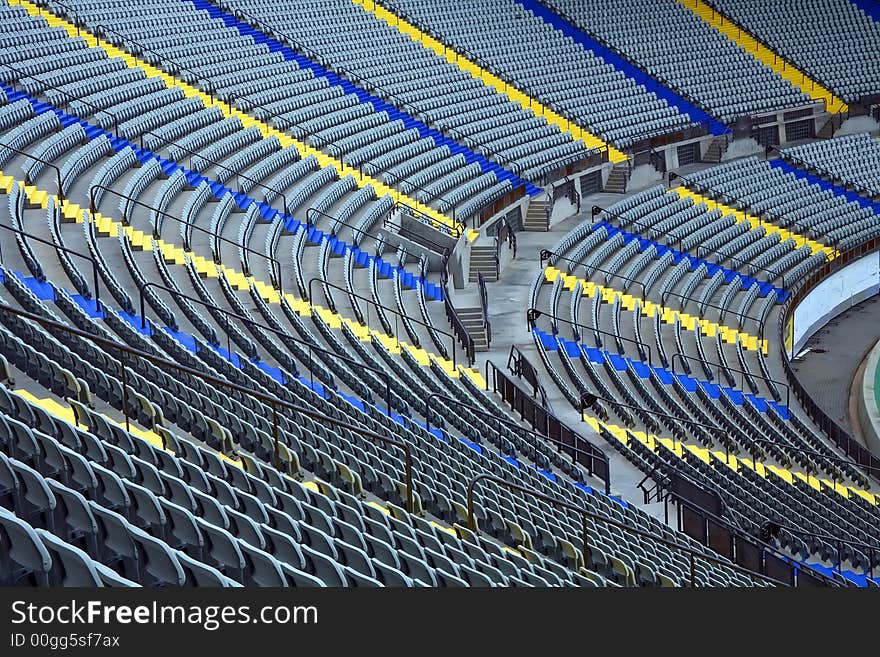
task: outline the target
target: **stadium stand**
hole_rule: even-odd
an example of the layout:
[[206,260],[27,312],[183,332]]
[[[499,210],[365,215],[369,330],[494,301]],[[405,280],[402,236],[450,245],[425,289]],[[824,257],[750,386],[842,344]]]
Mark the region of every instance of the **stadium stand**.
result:
[[[663,100],[649,94],[632,80],[598,58],[522,7],[514,0],[495,4],[491,17],[485,15],[485,7],[478,2],[453,3],[401,2],[397,4],[407,15],[411,15],[456,49],[466,53],[472,52],[497,68],[533,96],[551,100],[593,132],[612,144],[624,148],[646,137],[681,131],[693,125],[692,121]],[[576,71],[577,79],[572,78],[571,71]]]
[[880,144],[866,132],[785,149],[780,152],[783,157],[802,168],[838,183],[874,200],[880,199]]
[[[617,3],[611,7],[592,2],[583,3],[572,0],[549,0],[550,6],[573,18],[579,25],[603,38],[648,71],[668,80],[689,97],[698,101],[723,122],[731,122],[737,117],[759,114],[806,105],[812,102],[811,97],[797,88],[705,22],[678,0],[652,0],[647,9],[644,3],[632,1]],[[664,26],[663,31],[656,28],[658,23]]]
[[[858,101],[864,97],[880,95],[880,56],[877,52],[876,45],[880,36],[880,24],[855,3],[848,0],[808,0],[804,2],[792,2],[781,0],[763,3],[746,0],[710,0],[709,4],[735,20],[787,59],[848,102]],[[852,65],[853,61],[859,61],[857,68]]]
[[[399,6],[344,0],[299,3],[189,0],[0,0],[0,219],[0,585],[103,587],[433,587],[873,585],[880,560],[877,484],[791,393],[777,325],[808,281],[878,242],[874,139],[865,134],[781,149],[782,159],[747,157],[646,183],[603,207],[579,206],[590,190],[569,178],[580,163],[596,159],[601,189],[614,164],[631,170],[648,162],[625,150],[645,138],[737,138],[723,125],[743,114],[787,109],[815,101],[683,5],[657,0],[625,25],[622,9],[554,1],[579,24],[569,30],[535,3],[503,0],[488,18],[479,4],[398,0]],[[527,315],[533,346],[497,322],[493,347],[486,282],[466,260],[493,259],[499,287]],[[503,276],[514,257],[541,266],[528,280]],[[535,206],[552,234],[522,230]],[[679,37],[676,57],[659,58],[670,37],[657,29],[659,22]],[[714,514],[683,495],[688,491],[718,504]],[[486,338],[480,356],[470,327],[475,320]],[[644,490],[645,504],[619,491]]]

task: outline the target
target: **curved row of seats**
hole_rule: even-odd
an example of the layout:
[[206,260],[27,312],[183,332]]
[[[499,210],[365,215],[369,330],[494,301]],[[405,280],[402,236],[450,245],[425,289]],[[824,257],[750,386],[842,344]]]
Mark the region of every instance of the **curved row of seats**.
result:
[[782,157],[793,156],[798,166],[811,166],[822,176],[832,176],[847,186],[853,186],[858,193],[873,197],[880,197],[880,143],[868,133],[858,133],[784,149],[782,153]]
[[620,148],[626,148],[638,140],[684,129],[693,125],[689,117],[655,96],[602,60],[512,0],[494,3],[492,14],[485,13],[485,5],[476,0],[431,2],[424,0],[406,0],[395,5],[450,45],[467,53],[474,53],[493,66],[535,97],[559,106],[592,132]]
[[[230,160],[220,178],[229,178],[251,159],[247,156],[223,157],[233,151],[237,152],[259,134],[255,126],[245,131],[236,118],[224,119],[218,108],[205,108],[199,98],[185,98],[177,87],[167,88],[159,78],[143,78],[143,73],[132,75],[134,81],[113,85],[128,69],[120,59],[108,60],[102,48],[89,48],[83,40],[75,43],[95,54],[88,64],[71,68],[64,45],[72,40],[62,32],[53,31],[46,47],[59,52],[42,57],[40,67],[21,83],[30,94],[46,93],[49,100],[63,103],[82,118],[94,117],[100,126],[129,140],[142,139],[146,147],[167,151],[176,160],[189,161],[193,151],[209,143],[217,143],[202,159],[193,161],[190,167],[199,170],[209,161]],[[158,57],[187,67],[176,72],[186,81],[200,84],[231,103],[234,99],[222,75],[214,70],[219,51],[233,58],[227,40],[236,31],[196,10],[188,3],[150,3],[145,0],[142,5],[109,7],[79,4],[73,9],[93,28],[104,23],[128,38],[106,37],[149,61]],[[417,131],[404,130],[400,123],[385,123],[394,133],[354,136],[368,143],[330,144],[319,131],[311,133],[316,146],[357,165],[389,155],[397,162],[406,159],[417,142],[435,150],[432,138],[420,138]],[[256,53],[239,44],[247,53],[252,66],[250,84],[257,84],[264,74],[277,93],[279,73],[264,45]],[[11,22],[48,29],[43,19],[29,16],[21,7],[5,7],[2,12]],[[318,115],[327,111],[318,98],[308,105],[309,97],[292,84],[283,92],[297,107],[305,103]],[[270,120],[280,128],[297,134],[297,122],[282,114]],[[178,61],[178,47],[193,42],[200,44],[198,52]],[[277,145],[262,139],[252,145],[253,152],[278,151]],[[257,93],[248,108],[268,121],[271,116],[253,106],[259,101]],[[284,79],[289,73],[302,72],[294,62],[285,62]],[[180,37],[167,37],[166,31],[172,22]],[[235,91],[235,98],[251,98],[250,90]],[[341,116],[336,118],[342,127],[351,120]],[[504,193],[504,188],[498,187],[490,201]],[[65,72],[64,80],[53,73],[59,69]],[[375,112],[370,105],[363,104],[364,111]],[[310,70],[305,72],[310,80],[316,80]],[[84,88],[79,82],[84,79],[90,82]],[[140,19],[145,14],[154,16],[150,19]],[[49,83],[63,92],[48,88]]]
[[[546,173],[586,157],[589,153],[582,142],[574,140],[554,127],[530,133],[521,128],[510,134],[514,139],[503,142],[492,133],[501,125],[531,126],[537,117],[529,110],[519,106],[372,15],[348,0],[312,1],[301,3],[293,8],[283,2],[254,2],[250,0],[236,0],[227,4],[232,10],[241,8],[273,28],[303,44],[326,60],[343,78],[347,71],[372,84],[380,94],[389,94],[387,100],[442,132],[447,125],[456,129],[449,136],[469,145],[458,136],[463,134],[486,148],[481,152],[506,168],[513,166],[518,174],[527,179],[538,180]],[[561,141],[566,148],[554,152],[551,148]],[[538,125],[546,128],[548,124],[539,118]],[[479,111],[491,109],[484,117]],[[417,71],[418,84],[412,84]]]
[[752,156],[688,176],[688,183],[698,191],[719,199],[730,198],[736,199],[740,208],[747,208],[755,217],[767,213],[776,221],[808,236],[820,239],[842,251],[880,234],[880,222],[871,209],[802,178],[791,172],[787,173],[756,157]]
[[812,103],[810,98],[709,25],[676,0],[625,0],[609,6],[601,3],[575,0],[547,0],[547,4],[574,20],[582,29],[601,38],[624,53],[639,66],[660,79],[668,81],[725,123],[729,123],[739,116],[747,116]]
[[709,0],[709,4],[724,12],[771,46],[774,50],[814,78],[825,84],[846,101],[852,102],[879,93],[877,82],[880,77],[880,56],[877,45],[880,40],[880,25],[853,2],[846,0],[776,0],[759,3],[748,0]]
[[[701,326],[704,319],[722,324],[738,317],[736,328],[768,324],[776,305],[775,292],[761,299],[758,285],[742,286],[739,275],[709,274],[705,265],[675,260],[666,248],[679,245],[679,237],[709,231],[687,246],[695,253],[738,224],[740,232],[741,257],[726,262],[731,271],[746,270],[765,254],[765,265],[789,285],[827,258],[821,251],[811,255],[811,247],[768,237],[764,227],[720,221],[723,214],[657,185],[608,208],[603,225],[585,221],[557,244],[551,264],[566,262],[569,275],[587,274],[572,287],[555,274],[536,277],[532,287],[532,305],[546,311],[534,326],[535,342],[548,373],[576,408],[581,395],[593,392],[682,420],[669,420],[644,412],[632,412],[596,403],[594,428],[642,471],[680,472],[721,493],[729,520],[758,535],[763,522],[771,521],[871,546],[880,538],[873,529],[880,511],[868,498],[834,488],[843,476],[859,487],[868,481],[853,465],[839,462],[841,457],[801,415],[799,408],[780,409],[771,378],[781,378],[781,368],[759,350],[747,350],[741,339],[727,340]],[[763,209],[780,208],[771,221],[791,228],[795,209],[802,206],[806,215],[825,216],[815,208],[823,203],[848,217],[842,221],[859,224],[858,204],[849,203],[751,157],[690,176],[685,182],[699,192],[756,215]],[[838,558],[858,571],[876,565],[864,550],[784,533],[781,544],[794,558],[834,563]],[[593,285],[623,289],[619,274],[644,286],[645,299],[687,315],[661,317],[666,311],[643,312],[644,303],[636,299],[628,322],[617,292],[611,299]],[[636,249],[611,244],[607,223],[640,234],[645,241]],[[653,333],[653,367],[646,367],[649,355],[633,342]],[[869,212],[864,221],[874,222],[856,237],[861,241],[876,234],[876,220]],[[592,296],[588,320],[583,317],[581,297]],[[684,316],[699,318],[692,331],[682,329]],[[723,433],[705,430],[687,421],[719,426]],[[652,333],[641,325],[653,315]],[[772,440],[774,444],[754,443],[755,438]],[[682,354],[677,363],[669,360],[672,353]],[[745,253],[758,244],[760,251]],[[569,319],[558,323],[552,316]]]
[[[245,382],[283,396],[306,395],[306,404],[351,418],[363,426],[379,428],[384,432],[392,432],[416,447],[419,472],[416,478],[419,500],[434,513],[450,522],[460,520],[452,501],[462,504],[463,485],[474,472],[499,470],[524,484],[589,505],[600,504],[596,508],[616,516],[610,509],[617,510],[616,503],[598,496],[584,493],[554,475],[558,483],[547,480],[524,462],[515,467],[486,448],[477,446],[477,451],[454,438],[454,434],[467,435],[469,423],[449,406],[438,406],[435,412],[441,412],[449,427],[445,432],[448,442],[441,441],[431,434],[425,434],[414,443],[410,431],[423,431],[411,421],[407,422],[408,430],[369,405],[364,406],[371,411],[366,414],[330,388],[322,388],[320,394],[301,384],[295,376],[282,374],[282,378],[289,386],[284,386],[245,359],[238,361],[246,370],[238,370],[212,347],[199,339],[194,340],[197,351],[194,355],[179,341],[178,334],[167,333],[154,325],[150,338],[146,338],[108,309],[106,323],[121,337],[135,346],[166,354],[179,362],[208,371],[217,371],[235,381]],[[242,450],[253,450],[256,456],[267,459],[271,453],[271,443],[265,418],[271,417],[271,412],[263,407],[257,415],[245,405],[246,398],[238,395],[227,401],[221,390],[211,393],[203,384],[192,389],[203,391],[196,397],[181,395],[180,399],[186,399],[203,406],[208,413],[202,421],[192,414],[192,409],[161,393],[162,388],[173,385],[168,377],[159,375],[151,370],[143,370],[151,372],[152,386],[138,378],[135,383],[156,405],[148,415],[157,418],[156,409],[161,409],[165,422],[160,424],[152,420],[154,425],[162,426],[172,422],[183,431],[195,431],[199,439],[208,441],[217,448],[227,445],[231,436],[236,436]],[[290,449],[304,465],[326,477],[349,486],[357,484],[397,503],[402,501],[399,489],[394,482],[402,480],[400,460],[393,449],[376,451],[376,447],[364,452],[371,443],[357,440],[346,444],[345,452],[325,441],[312,443],[318,434],[305,434],[285,422],[285,436],[303,436],[297,444],[291,443]],[[411,358],[408,349],[396,357],[379,342],[361,343],[359,338],[342,329],[349,346],[345,347],[381,370],[391,368],[400,379],[391,378],[395,394],[406,401],[410,409],[423,409],[428,389],[445,390],[461,396],[466,395],[457,380],[447,375],[436,363],[429,369]],[[518,523],[535,523],[535,528],[528,527],[518,534],[520,541],[531,541],[534,548],[539,527],[547,527],[548,538],[557,535],[564,537],[575,533],[574,528],[562,529],[570,523],[551,512],[500,492],[488,496],[487,502],[478,505],[482,524],[499,536],[507,536],[510,530],[500,517],[517,518]],[[285,300],[281,305],[284,312],[279,319],[251,285],[247,291],[255,302],[260,301],[259,311],[270,313],[277,322],[287,323],[290,331],[318,344],[324,332],[310,332]],[[636,572],[636,564],[644,562],[647,558],[625,559],[615,572],[611,559],[619,550],[612,541],[594,549],[596,566],[607,562],[609,577],[619,572],[623,582],[629,582],[628,573]],[[107,378],[118,374],[111,362],[89,354],[84,362],[107,363],[99,367],[108,367],[101,376],[91,370],[79,370],[93,382],[92,390],[118,403],[118,389],[103,383]],[[480,433],[487,439],[500,441],[500,436],[515,444],[527,443],[511,431],[484,423]],[[106,282],[112,280],[122,287],[136,289],[125,269],[108,270],[101,271]],[[152,230],[149,211],[133,205],[131,221],[133,228]],[[382,381],[348,369],[350,379],[368,381],[374,398],[384,398]],[[120,262],[119,241],[114,239],[105,246],[97,245],[107,261]],[[151,256],[132,251],[133,261],[140,269],[155,266],[155,260]],[[94,323],[77,310],[76,304],[65,304],[63,312],[78,322]],[[543,542],[540,550],[565,563],[565,559],[551,542]],[[61,225],[71,246],[81,233],[80,227]],[[204,252],[209,248],[209,240],[203,236],[196,238],[197,230],[192,237],[193,247]],[[317,356],[334,372],[345,372],[339,361],[329,357]],[[164,182],[155,179],[140,193],[149,198]],[[631,519],[627,513],[627,522],[637,521],[646,527],[652,527],[646,517],[636,513]],[[178,234],[178,230],[166,221],[162,228],[164,237]],[[437,469],[427,469],[430,463],[446,463],[446,473],[443,477]],[[712,569],[704,581],[716,581],[724,570]],[[301,352],[297,359],[301,371],[306,371],[307,356]],[[236,258],[224,246],[223,260],[232,263]],[[320,328],[325,324],[318,314],[311,319]],[[266,358],[265,363],[273,372],[275,359]],[[511,510],[502,515],[488,509],[507,508]],[[188,330],[188,321],[180,317],[181,329]],[[78,180],[85,184],[90,178],[86,171]],[[215,321],[215,330],[222,335],[222,322]],[[231,404],[236,413],[222,410],[224,404]],[[274,339],[279,347],[290,348],[290,344]],[[124,187],[128,184],[124,176],[116,184]],[[356,351],[370,346],[373,354]],[[383,456],[382,466],[374,456],[380,452]],[[356,473],[355,478],[344,479],[346,472]],[[673,566],[672,578],[682,582],[680,575],[676,578]],[[83,194],[77,188],[73,194],[78,197]],[[214,294],[215,303],[224,297]],[[37,302],[22,296],[30,305]],[[213,401],[205,406],[207,399],[210,394]],[[126,175],[137,176],[140,169]],[[323,327],[332,333],[340,330]],[[472,392],[468,389],[467,398],[472,399]],[[725,572],[723,581],[731,581]],[[184,279],[178,278],[182,290]],[[394,473],[392,477],[384,470]]]

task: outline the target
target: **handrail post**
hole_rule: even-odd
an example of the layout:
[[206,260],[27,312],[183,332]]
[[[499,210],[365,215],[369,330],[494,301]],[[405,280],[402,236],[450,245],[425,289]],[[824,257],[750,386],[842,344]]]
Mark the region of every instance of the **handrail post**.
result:
[[273,446],[273,456],[275,468],[280,471],[280,453],[279,440],[278,419],[277,404],[274,400],[271,404],[272,412],[272,424]]
[[404,448],[405,464],[406,507],[407,512],[411,514],[415,512],[414,503],[414,496],[412,470],[412,461],[411,452],[409,446],[404,443],[401,444]]
[[126,360],[123,352],[120,348],[118,357],[121,373],[122,397],[123,415],[124,413],[126,431],[130,433],[129,407],[128,402],[128,390],[126,370]]

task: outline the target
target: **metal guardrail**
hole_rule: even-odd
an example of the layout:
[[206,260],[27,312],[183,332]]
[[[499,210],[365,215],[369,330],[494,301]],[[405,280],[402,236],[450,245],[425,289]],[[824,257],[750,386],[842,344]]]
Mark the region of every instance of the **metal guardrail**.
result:
[[559,508],[576,513],[581,516],[582,522],[581,534],[582,548],[581,558],[585,568],[590,564],[589,555],[589,537],[587,520],[605,523],[623,532],[686,554],[689,561],[689,584],[692,588],[696,586],[696,562],[700,560],[776,586],[780,585],[785,586],[785,582],[754,571],[697,550],[693,548],[629,526],[625,524],[547,495],[484,473],[476,477],[468,484],[467,495],[468,526],[473,531],[478,530],[474,515],[475,508],[474,495],[477,484],[483,481],[491,482],[500,487],[528,495]]
[[868,471],[875,480],[880,481],[880,458],[861,444],[843,427],[820,406],[796,376],[791,366],[785,344],[785,333],[788,322],[793,320],[794,311],[803,299],[825,278],[853,261],[880,250],[880,237],[876,237],[841,254],[833,260],[826,263],[807,278],[803,280],[785,303],[777,319],[780,352],[783,369],[795,395],[809,416],[824,433],[852,460],[853,464]]
[[280,458],[278,417],[279,409],[300,414],[329,425],[343,428],[365,438],[394,446],[405,452],[405,482],[407,511],[414,512],[414,493],[412,473],[412,448],[406,443],[392,439],[351,423],[331,417],[307,407],[291,403],[269,394],[234,383],[203,371],[193,369],[175,362],[131,347],[123,343],[84,331],[33,313],[21,310],[5,304],[0,304],[0,313],[8,313],[35,322],[52,331],[69,334],[92,342],[117,354],[121,372],[123,413],[125,417],[126,430],[130,432],[130,417],[126,376],[129,357],[147,361],[168,371],[179,372],[253,398],[271,406],[273,419],[274,465],[278,470],[284,470]]
[[811,170],[815,171],[821,178],[826,179],[833,184],[841,186],[845,188],[850,188],[860,195],[865,196],[871,200],[880,199],[880,190],[871,188],[854,181],[848,180],[841,177],[837,174],[814,163],[806,161],[787,150],[772,145],[765,148],[768,156],[772,151],[777,151],[782,158],[787,161],[808,172]]

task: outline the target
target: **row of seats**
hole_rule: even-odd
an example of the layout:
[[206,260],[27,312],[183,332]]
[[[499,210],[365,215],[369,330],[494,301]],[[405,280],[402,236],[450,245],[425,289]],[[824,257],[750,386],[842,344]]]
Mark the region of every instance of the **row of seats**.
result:
[[730,123],[738,117],[755,115],[811,103],[811,98],[717,31],[677,0],[626,0],[610,6],[599,2],[583,2],[579,0],[547,0],[549,5],[571,19],[581,28],[617,48],[638,65],[696,101],[710,113],[725,123]]
[[[146,147],[167,150],[174,158],[188,160],[196,147],[228,138],[224,146],[238,150],[245,136],[233,137],[238,120],[225,120],[218,107],[205,108],[200,98],[185,98],[179,88],[166,88],[159,78],[145,78],[139,69],[129,69],[121,59],[108,59],[101,48],[91,48],[83,41],[77,41],[78,46],[95,55],[85,64],[73,67],[63,46],[71,39],[64,32],[52,31],[49,43],[59,52],[40,58],[40,67],[21,83],[30,94],[45,92],[55,104],[65,99],[64,105],[84,118],[93,117],[100,126],[130,140],[143,139]],[[280,66],[285,66],[283,77],[298,73],[309,78],[300,84],[316,81],[312,72],[299,69],[296,62],[280,61],[263,46],[227,42],[237,32],[185,3],[166,4],[145,2],[137,7],[91,7],[82,3],[68,9],[93,28],[101,24],[111,25],[126,37],[107,36],[149,62],[165,65],[170,61],[186,68],[174,69],[188,82],[199,83],[226,100],[250,98],[254,86],[269,82],[277,94]],[[397,161],[408,156],[406,149],[414,139],[436,151],[432,137],[420,138],[417,131],[404,131],[399,122],[389,123],[386,116],[384,125],[394,134],[356,135],[359,140],[371,140],[366,148],[362,143],[329,143],[318,129],[309,133],[315,145],[357,166],[390,154]],[[251,58],[251,75],[245,88],[227,84],[216,54],[222,50],[229,61],[243,61],[240,57]],[[298,84],[291,84],[280,102],[294,102],[297,107],[305,106],[314,115],[327,113],[326,101],[299,93]],[[31,29],[50,29],[41,18],[30,17],[21,7],[7,7],[3,14]],[[280,112],[270,120],[280,128],[305,138],[292,112]],[[229,159],[222,177],[230,177],[243,158],[223,157],[223,146],[205,156],[213,161]],[[180,37],[165,35],[173,17]],[[194,54],[180,55],[180,48],[194,48],[193,42],[202,44]],[[254,145],[254,152],[262,153],[272,149],[272,143]],[[268,121],[267,110],[255,110],[253,100],[249,108]],[[147,14],[155,17],[141,25],[136,18]],[[360,104],[362,110],[378,116],[369,104]],[[192,168],[204,167],[205,160],[196,160]],[[340,125],[352,120],[339,115]],[[64,78],[55,73],[63,70]]]
[[[678,366],[689,379],[664,374],[657,366],[645,367],[646,355],[629,341],[641,341],[643,314],[638,303],[632,310],[631,330],[625,331],[619,299],[605,301],[598,292],[592,293],[591,318],[582,320],[577,299],[565,299],[561,277],[557,277],[549,294],[549,310],[536,326],[535,339],[548,372],[571,400],[596,389],[603,395],[683,421],[603,406],[595,411],[600,417],[614,415],[621,419],[624,432],[616,434],[596,424],[604,438],[647,474],[657,467],[665,472],[680,471],[722,494],[731,522],[758,534],[763,521],[770,520],[867,544],[878,540],[866,525],[879,511],[857,495],[842,496],[827,484],[817,489],[783,481],[769,466],[825,473],[837,482],[843,473],[860,487],[868,481],[855,467],[837,462],[839,455],[790,407],[786,418],[772,401],[761,398],[771,385],[762,351],[744,351],[741,341],[728,345],[719,332],[712,340],[701,327],[695,325],[691,338],[684,336],[680,319],[661,321],[659,310],[654,313],[654,354],[660,353],[664,368],[670,366],[661,354],[681,353],[684,357]],[[771,294],[755,308],[759,293],[756,284],[742,290],[736,278],[726,283],[720,271],[708,280],[705,269],[676,265],[671,257],[665,261],[648,259],[631,250],[624,262],[615,262],[621,249],[602,249],[609,239],[589,221],[573,231],[557,246],[557,257],[573,254],[595,272],[592,283],[603,284],[602,270],[614,271],[640,260],[644,263],[631,270],[639,283],[658,278],[658,271],[668,272],[662,288],[645,290],[649,300],[704,318],[755,315],[765,321],[778,299]],[[675,205],[675,197],[661,187],[633,196],[608,210],[636,231],[649,231],[656,210]],[[834,561],[839,557],[859,569],[870,567],[870,555],[860,549],[839,551],[832,541],[807,541],[787,534],[781,544],[798,558]],[[767,480],[745,465],[728,468],[724,453],[749,455],[765,464]],[[576,344],[586,336],[573,326],[594,326],[595,349],[581,342],[578,354],[562,335],[569,332]],[[533,300],[543,309],[542,277],[533,284]],[[649,439],[635,429],[641,424],[649,434],[671,437],[666,443]],[[672,439],[709,448],[709,453],[673,445]],[[690,422],[721,426],[723,433],[704,430]],[[570,292],[580,298],[587,290],[579,281]],[[769,497],[757,489],[767,487],[767,481],[774,484],[775,495]],[[652,201],[670,196],[669,205],[652,206]],[[571,323],[555,323],[553,316],[570,316]],[[699,368],[706,380],[689,382]],[[770,439],[776,444],[754,444],[752,438]],[[538,325],[549,322],[552,333],[543,333]],[[707,359],[706,341],[718,358]],[[591,247],[579,249],[589,237]],[[754,368],[752,357],[757,358],[761,368]],[[825,456],[805,455],[803,449]],[[645,265],[653,261],[657,266],[646,270]],[[681,297],[668,293],[681,289]],[[648,218],[641,230],[640,218]],[[566,373],[559,374],[557,362]]]
[[[171,349],[168,354],[173,354],[174,357],[190,364],[199,365],[204,368],[207,361],[197,360],[193,361],[188,358],[184,358],[184,355],[188,353],[186,350],[179,347],[172,349],[173,342],[168,342],[169,336],[160,331],[154,331],[153,335],[153,339],[158,340],[161,336],[164,341],[156,344],[164,344],[163,349]],[[301,444],[301,446],[297,449],[297,453],[303,453],[302,462],[307,464],[311,467],[323,467],[322,472],[327,472],[328,475],[336,476],[337,469],[328,470],[321,465],[321,457],[313,452],[311,457],[305,450],[305,446]],[[182,409],[175,410],[175,406],[171,405],[171,400],[166,398],[164,399],[160,396],[155,399],[161,399],[161,403],[166,413],[166,418],[175,418],[168,421],[179,422],[184,422],[183,417],[181,414]],[[223,437],[222,440],[227,440],[226,433],[221,431],[222,432],[217,433],[216,428],[211,429],[209,425],[199,431],[199,435],[213,441],[217,440],[217,438],[212,438],[211,435],[218,435]],[[249,445],[253,447],[259,444],[259,442],[253,443],[248,438],[247,442],[244,437],[248,435],[248,433],[243,426],[235,430],[235,432],[230,432],[229,435],[233,435],[242,436],[241,440]],[[408,386],[411,386],[409,390],[419,390],[422,384],[418,384],[413,380],[408,379],[413,376],[411,374],[407,377],[405,374],[406,369],[399,373],[406,378],[401,380],[409,380]],[[371,486],[373,490],[378,490],[380,489],[375,487],[380,479],[378,480],[366,475],[362,475],[365,485]],[[405,386],[395,386],[396,392],[401,395],[407,395],[407,397],[412,399],[413,403],[417,403],[416,399],[412,397],[412,392],[407,392]],[[134,332],[133,334],[130,329],[128,331],[121,333],[128,339],[135,341],[138,345],[143,346],[143,343],[140,338],[136,338]],[[535,474],[532,478],[522,479],[523,482],[533,486],[540,483],[541,479],[541,475]],[[123,275],[121,271],[118,271],[114,274],[108,271],[104,271],[102,274],[107,280],[120,278]],[[105,392],[103,387],[100,383],[100,379],[92,379],[95,383],[93,389],[97,391],[101,391],[101,394],[108,394],[109,391]],[[207,358],[211,355],[212,351],[210,347],[204,346],[199,352],[202,358]],[[353,457],[346,457],[352,465],[347,467],[363,468],[365,465],[357,465],[363,462],[356,459],[352,461]],[[229,368],[228,364],[224,365],[223,361],[212,358],[210,362],[213,363],[212,367],[220,367]],[[439,499],[441,498],[436,498],[436,494],[432,493],[430,497],[426,496],[430,489],[421,489],[425,492],[420,492],[420,496],[424,499]],[[395,489],[393,485],[387,483],[382,485],[386,495],[387,494],[391,494]],[[477,452],[472,452],[471,448],[462,445],[461,449],[466,450],[463,454],[471,453],[474,455],[468,457],[472,459],[478,456]],[[444,460],[438,455],[433,457],[429,457],[423,462],[427,463],[443,461]],[[448,378],[443,379],[444,385],[453,386],[452,390],[456,389],[453,384],[454,379]],[[378,352],[381,359],[392,358],[390,354],[383,350]],[[419,364],[407,363],[406,368],[418,368],[418,370],[422,370],[423,366]],[[244,412],[244,409],[239,409],[238,413],[240,413],[242,417],[252,417],[252,414]],[[220,417],[222,417],[224,422],[231,421],[233,416],[221,414]],[[527,472],[525,466],[521,466],[521,469],[513,471],[520,473],[523,477]],[[495,432],[491,431],[491,427],[487,426],[485,428],[485,435],[494,435]],[[114,322],[115,330],[122,331],[124,324],[116,323]],[[168,384],[167,379],[163,377],[159,377],[157,381],[161,382],[163,386]],[[424,440],[435,441],[436,439],[430,436],[426,436],[419,443],[420,445]],[[142,217],[149,214],[144,212],[135,210],[135,214]],[[557,484],[551,484],[554,488],[554,490],[559,487],[559,491],[563,491],[567,489],[561,487]],[[248,370],[248,376],[257,376],[257,371]],[[74,312],[74,307],[72,306],[66,306],[66,312]],[[461,419],[457,419],[456,423],[462,427],[466,426]],[[372,346],[378,350],[382,348],[380,343],[376,343]],[[265,379],[259,379],[262,381],[262,385],[268,385],[269,381]],[[315,404],[318,400],[318,398],[311,398],[310,403]],[[354,337],[354,342],[350,348],[354,347],[359,341]],[[302,355],[300,362],[302,363],[307,362],[305,357]],[[343,403],[343,407],[349,408],[349,413],[353,412],[349,406],[346,406],[347,403]],[[187,430],[196,430],[192,425],[184,424],[190,428]],[[233,374],[234,370],[224,370],[229,375]],[[535,532],[529,531],[527,535],[536,535]],[[220,402],[223,397],[216,397],[217,401]],[[237,377],[239,378],[243,375],[238,371]],[[439,473],[435,473],[432,477],[439,477]],[[439,482],[431,485],[434,486],[440,486]],[[439,376],[441,372],[435,372],[435,376]],[[461,480],[462,482],[468,475],[464,475]],[[367,418],[361,417],[359,421],[363,421]],[[454,467],[448,471],[451,472],[455,472]],[[266,411],[263,411],[263,417],[266,417]],[[146,189],[144,193],[149,194],[149,190]],[[401,428],[398,426],[396,430],[400,432]],[[482,457],[484,458],[488,458],[488,453]],[[496,531],[502,532],[500,526]],[[371,418],[370,423],[377,421]],[[114,315],[108,314],[108,319]],[[150,395],[154,396],[155,392],[151,392]],[[504,461],[499,461],[499,463],[508,463]],[[440,482],[440,479],[435,479],[434,481]],[[161,185],[162,183],[158,181],[156,184]],[[105,248],[101,248],[102,252],[106,250]],[[324,394],[330,394],[326,390]],[[609,501],[608,504],[616,504]],[[436,507],[438,510],[443,507]],[[132,220],[137,220],[135,216]],[[313,318],[317,322],[318,318]],[[389,430],[386,426],[384,430]],[[399,470],[397,476],[400,477]],[[399,493],[394,493],[396,497]],[[446,516],[451,518],[456,516]],[[377,361],[373,360],[372,362],[376,363]],[[76,235],[75,232],[70,234]],[[121,180],[119,184],[123,184]],[[140,221],[144,221],[143,217]],[[407,362],[405,358],[403,362]],[[421,463],[423,459],[419,459]],[[79,318],[82,322],[82,317]],[[450,462],[450,467],[453,467]],[[329,449],[327,446],[325,449]],[[448,511],[443,513],[449,513]],[[422,481],[421,477],[419,480]]]
[[[533,134],[521,129],[509,135],[514,138],[504,142],[494,137],[493,130],[502,125],[513,123],[523,126],[534,122],[536,117],[530,110],[519,106],[380,20],[349,0],[313,1],[302,3],[294,9],[282,2],[256,2],[249,0],[236,0],[226,4],[231,10],[240,9],[318,54],[344,77],[349,70],[355,83],[366,80],[380,96],[420,120],[443,131],[448,126],[456,130],[449,135],[471,147],[471,141],[460,139],[464,134],[482,147],[481,152],[526,179],[540,180],[543,175],[564,165],[563,156],[568,155],[573,162],[588,156],[590,152],[581,141],[575,141],[554,127]],[[550,147],[561,141],[571,148],[569,152],[553,152]],[[418,71],[418,84],[413,84],[413,71]],[[539,125],[548,126],[538,117]]]
[[811,143],[796,147],[787,148],[782,151],[783,157],[790,156],[796,164],[816,171],[822,176],[830,176],[848,186],[852,186],[857,192],[872,197],[880,197],[880,143],[868,133],[859,133]]
[[395,4],[399,9],[461,52],[475,54],[533,96],[560,108],[602,139],[624,149],[639,140],[685,129],[694,125],[689,118],[633,81],[513,0],[494,3],[490,16],[485,13],[485,5],[476,0],[431,2],[424,0],[405,0]]
[[[820,239],[842,251],[880,234],[880,223],[871,208],[845,198],[797,176],[793,172],[786,173],[764,160],[753,156],[688,176],[688,183],[698,191],[723,202],[729,198],[739,209],[747,209],[753,216],[769,215],[777,222],[809,237]],[[816,264],[822,264],[817,258]]]
[[880,93],[877,82],[880,77],[880,56],[877,46],[880,41],[880,25],[851,0],[774,0],[767,2],[755,2],[751,0],[709,0],[709,4],[724,12],[768,44],[775,51],[817,80],[821,81],[846,101],[851,102]]

